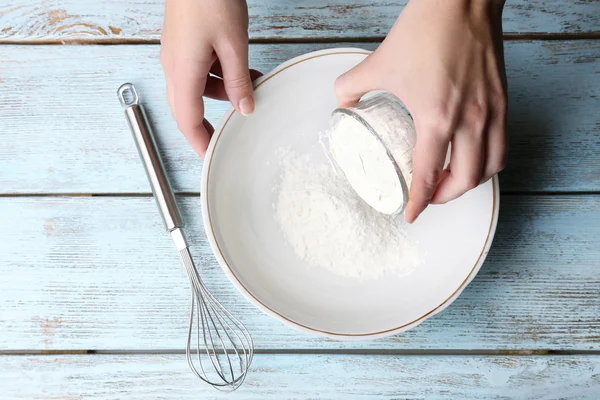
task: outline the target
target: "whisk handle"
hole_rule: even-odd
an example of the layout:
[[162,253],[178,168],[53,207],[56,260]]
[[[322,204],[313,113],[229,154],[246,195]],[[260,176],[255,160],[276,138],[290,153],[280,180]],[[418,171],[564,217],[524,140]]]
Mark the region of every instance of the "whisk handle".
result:
[[182,227],[182,220],[171,185],[165,172],[164,166],[152,131],[148,123],[143,107],[139,102],[139,98],[133,84],[129,83],[125,83],[118,90],[118,97],[123,107],[140,156],[143,163],[156,201],[163,219],[166,229],[170,232],[177,228]]

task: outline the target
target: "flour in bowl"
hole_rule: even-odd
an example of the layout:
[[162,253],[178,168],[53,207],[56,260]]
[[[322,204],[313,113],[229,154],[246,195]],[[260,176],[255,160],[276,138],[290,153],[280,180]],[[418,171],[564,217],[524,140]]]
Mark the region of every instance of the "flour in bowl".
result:
[[312,266],[325,268],[334,273],[345,277],[362,278],[375,278],[387,273],[405,275],[413,271],[420,262],[419,253],[416,246],[406,234],[401,218],[397,218],[377,212],[362,200],[348,184],[343,175],[339,174],[329,165],[316,165],[307,157],[284,151],[281,158],[282,168],[281,180],[274,205],[276,217],[287,240],[299,258]]

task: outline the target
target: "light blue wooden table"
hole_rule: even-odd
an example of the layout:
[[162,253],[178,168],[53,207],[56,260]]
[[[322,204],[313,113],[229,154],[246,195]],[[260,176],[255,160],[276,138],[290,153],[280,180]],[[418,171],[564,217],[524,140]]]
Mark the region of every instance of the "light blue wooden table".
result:
[[[116,88],[127,80],[136,83],[158,134],[162,151],[190,227],[192,247],[209,287],[253,332],[258,352],[246,385],[229,398],[277,399],[422,398],[453,399],[600,399],[600,1],[509,0],[505,14],[506,52],[510,102],[509,123],[511,150],[508,168],[501,175],[501,215],[494,245],[479,275],[449,309],[406,334],[367,343],[337,342],[299,334],[262,314],[243,299],[228,282],[212,256],[201,226],[198,195],[201,163],[177,131],[168,109],[158,55],[162,0],[119,0],[34,2],[19,0],[0,5],[0,399],[204,399],[224,397],[190,376],[183,353],[189,295],[187,279],[158,216],[139,158],[115,95]],[[266,71],[290,57],[321,48],[343,46],[376,47],[402,8],[403,1],[251,0],[251,66]],[[209,102],[207,116],[216,122],[227,105]]]

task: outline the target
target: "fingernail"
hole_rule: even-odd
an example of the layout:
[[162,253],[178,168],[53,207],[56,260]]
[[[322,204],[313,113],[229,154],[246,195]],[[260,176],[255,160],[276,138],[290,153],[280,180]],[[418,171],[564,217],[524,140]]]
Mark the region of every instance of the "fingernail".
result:
[[245,116],[248,116],[252,114],[254,110],[254,101],[252,97],[253,96],[247,96],[240,101],[239,106],[240,113]]

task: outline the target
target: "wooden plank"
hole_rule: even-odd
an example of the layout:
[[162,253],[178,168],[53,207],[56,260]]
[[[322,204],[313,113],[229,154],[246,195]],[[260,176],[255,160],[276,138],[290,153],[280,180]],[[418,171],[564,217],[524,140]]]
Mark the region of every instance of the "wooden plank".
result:
[[[84,42],[159,41],[162,26],[164,2],[160,0],[106,0],[91,2],[67,0],[40,3],[17,0],[0,7],[0,42]],[[303,1],[283,0],[275,2],[267,0],[249,0],[250,36],[254,39],[318,39],[381,37],[385,35],[408,0],[395,1],[356,0],[351,3],[339,0],[325,2],[316,0]],[[597,16],[600,12],[600,4],[596,1],[571,2],[567,7],[562,0],[531,1],[523,0],[507,1],[504,16],[505,31],[511,34],[570,33],[600,32],[600,25]]]
[[[252,369],[244,385],[229,397],[249,399],[279,398],[292,399],[372,399],[376,398],[429,399],[597,399],[600,394],[600,356],[504,357],[476,357],[454,356],[447,357],[338,355],[256,355]],[[185,356],[155,355],[71,355],[67,356],[0,356],[0,393],[11,399],[113,399],[117,398],[138,399],[223,399],[224,395],[200,382],[188,371]]]
[[[149,192],[149,187],[124,117],[116,98],[116,88],[126,80],[136,83],[158,135],[167,168],[178,191],[199,191],[201,163],[176,128],[167,105],[163,77],[158,60],[158,46],[0,46],[0,58],[3,62],[0,72],[0,134],[0,193],[114,193]],[[600,115],[597,111],[600,107],[600,41],[538,41],[534,42],[508,42],[506,47],[510,92],[509,126],[511,147],[508,170],[501,176],[501,189],[513,191],[600,191]],[[359,46],[374,49],[376,44],[317,44],[252,45],[250,49],[252,66],[267,71],[283,61],[295,56],[324,47]],[[225,103],[208,101],[207,116],[216,123],[227,107]]]
[[[166,234],[152,198],[73,197],[69,198],[40,197],[36,198],[0,198],[0,350],[31,349],[183,349],[186,334],[189,293],[187,279],[170,239]],[[598,271],[600,256],[600,196],[504,196],[501,201],[501,215],[495,241],[483,268],[459,299],[445,311],[407,333],[387,339],[362,343],[333,341],[298,333],[261,313],[236,292],[217,264],[207,243],[201,222],[199,199],[185,197],[181,202],[194,254],[208,286],[223,303],[248,326],[259,349],[516,349],[600,350],[600,278]]]

